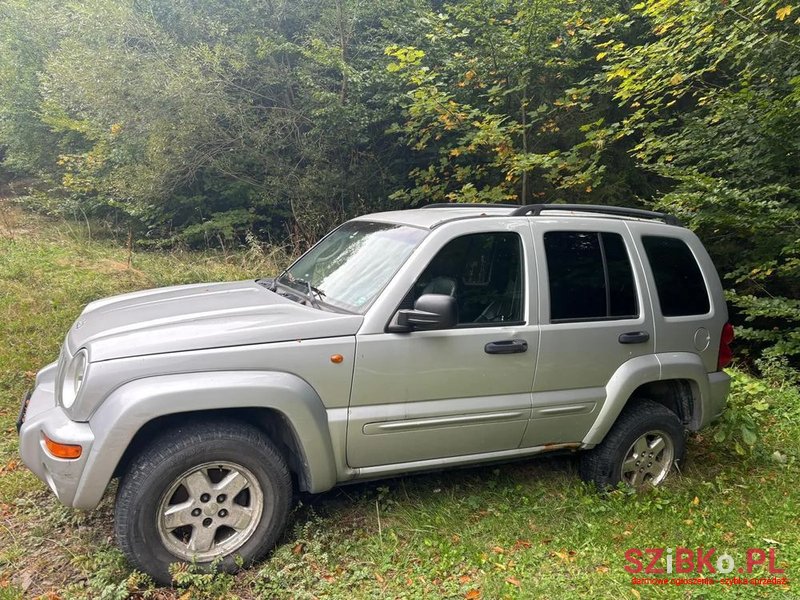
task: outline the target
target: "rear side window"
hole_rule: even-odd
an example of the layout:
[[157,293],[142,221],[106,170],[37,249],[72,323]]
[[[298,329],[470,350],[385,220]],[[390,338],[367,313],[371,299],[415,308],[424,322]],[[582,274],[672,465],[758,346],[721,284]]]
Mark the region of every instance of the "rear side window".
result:
[[550,296],[550,322],[633,318],[638,315],[635,284],[632,269],[623,239],[619,234],[604,232],[555,231],[544,233],[544,240],[548,269]]
[[683,240],[677,238],[658,236],[643,236],[642,241],[654,276],[662,314],[666,316],[682,316],[707,314],[710,309],[708,293],[700,268],[692,252]]

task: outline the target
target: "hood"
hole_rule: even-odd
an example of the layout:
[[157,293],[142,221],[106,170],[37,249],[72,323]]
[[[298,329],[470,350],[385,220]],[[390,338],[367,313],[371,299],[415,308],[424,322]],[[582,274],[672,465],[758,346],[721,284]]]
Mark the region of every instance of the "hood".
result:
[[254,281],[187,285],[149,290],[102,299],[88,305],[67,334],[67,345],[71,355],[83,347],[90,347],[90,360],[97,361],[161,353],[305,339],[354,335],[363,321],[363,316],[330,312],[303,305],[270,291]]

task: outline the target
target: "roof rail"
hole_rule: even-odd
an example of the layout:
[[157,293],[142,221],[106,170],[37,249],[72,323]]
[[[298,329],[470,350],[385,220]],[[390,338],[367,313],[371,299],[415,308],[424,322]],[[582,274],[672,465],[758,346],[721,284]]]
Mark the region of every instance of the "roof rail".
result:
[[514,208],[520,208],[520,204],[496,203],[462,203],[454,202],[452,203],[435,203],[419,207],[423,209],[434,208]]
[[510,216],[539,216],[543,211],[554,210],[576,211],[587,212],[619,216],[625,216],[639,218],[663,220],[666,224],[678,226],[682,226],[681,221],[675,216],[664,213],[640,209],[611,206],[580,204],[530,204],[532,205],[521,206],[512,212]]

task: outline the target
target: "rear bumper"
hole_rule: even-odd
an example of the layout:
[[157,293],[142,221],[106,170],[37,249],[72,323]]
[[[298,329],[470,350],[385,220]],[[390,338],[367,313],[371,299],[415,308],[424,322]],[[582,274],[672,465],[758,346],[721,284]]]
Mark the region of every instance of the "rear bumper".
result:
[[731,379],[729,375],[723,371],[708,373],[708,396],[703,410],[701,427],[704,427],[716,420],[722,415],[726,407],[731,384]]
[[[37,477],[46,483],[62,503],[69,506],[75,506],[76,493],[94,440],[93,434],[88,424],[73,421],[55,401],[55,365],[49,365],[38,374],[36,388],[27,395],[19,414],[18,424],[20,453],[23,462]],[[68,460],[55,457],[48,451],[44,442],[44,435],[55,441],[67,444],[76,444],[82,447],[81,458]]]

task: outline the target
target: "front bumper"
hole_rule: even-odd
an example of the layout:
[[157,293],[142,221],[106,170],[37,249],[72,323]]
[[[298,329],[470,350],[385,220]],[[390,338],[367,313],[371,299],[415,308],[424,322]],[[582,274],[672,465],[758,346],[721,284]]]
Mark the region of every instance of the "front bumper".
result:
[[[55,363],[46,367],[38,374],[35,388],[23,402],[18,421],[18,429],[20,437],[20,454],[23,462],[33,473],[48,485],[62,503],[69,506],[75,506],[75,498],[88,456],[94,441],[94,436],[88,424],[73,421],[55,401],[56,368]],[[83,448],[80,458],[70,460],[58,458],[49,453],[44,442],[44,435],[55,441],[67,444],[77,444]]]
[[23,399],[16,423],[16,429],[18,434],[19,434],[27,412],[27,408],[33,391],[28,391],[25,395]]

